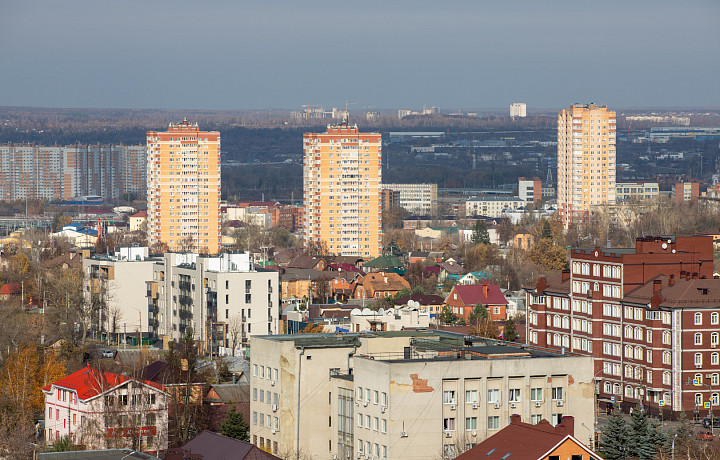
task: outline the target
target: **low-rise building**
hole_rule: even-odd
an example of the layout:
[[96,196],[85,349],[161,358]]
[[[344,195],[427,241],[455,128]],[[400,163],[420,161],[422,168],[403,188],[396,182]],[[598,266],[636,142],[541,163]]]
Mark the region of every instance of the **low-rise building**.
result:
[[45,429],[47,442],[52,444],[66,437],[76,445],[82,445],[89,449],[115,448],[126,447],[138,450],[158,452],[168,447],[168,394],[163,386],[149,381],[132,379],[122,375],[101,371],[88,366],[43,388],[45,400]]
[[415,215],[427,215],[432,213],[433,205],[437,200],[437,184],[421,183],[411,183],[409,184],[382,184],[383,190],[391,190],[394,192],[399,192],[399,200],[398,205],[402,207],[407,211]]
[[543,419],[559,423],[567,414],[594,430],[592,393],[594,389],[591,357],[564,354],[483,339],[468,342],[463,335],[440,331],[401,331],[358,334],[303,334],[252,338],[251,416],[250,429],[251,442],[273,452],[295,452],[320,458],[398,458],[431,459],[441,457],[449,445],[479,443],[509,424],[513,413],[536,423]]
[[350,331],[354,332],[373,331],[398,331],[406,329],[419,328],[428,328],[430,323],[430,313],[414,306],[407,306],[384,309],[380,309],[376,311],[369,309],[353,309],[350,313]]
[[486,197],[474,197],[467,200],[465,206],[466,216],[470,217],[475,216],[483,216],[495,218],[502,217],[504,209],[513,209],[525,205],[527,202],[519,197],[484,196]]
[[618,182],[616,185],[616,198],[618,203],[630,201],[646,201],[659,199],[659,184],[656,182]]
[[451,308],[452,313],[465,320],[468,321],[470,315],[476,306],[480,305],[486,308],[491,318],[495,321],[502,321],[507,320],[507,309],[508,302],[497,284],[492,284],[488,281],[481,281],[480,284],[465,285],[457,284],[451,290],[446,299],[447,306]]

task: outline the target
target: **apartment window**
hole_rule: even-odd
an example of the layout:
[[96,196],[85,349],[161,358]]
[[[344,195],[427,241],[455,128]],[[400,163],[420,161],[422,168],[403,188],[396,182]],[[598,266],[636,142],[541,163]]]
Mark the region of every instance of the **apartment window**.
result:
[[662,336],[662,340],[663,344],[668,345],[672,344],[671,343],[671,333],[668,331],[664,331]]
[[259,399],[257,397],[258,393],[258,388],[253,388],[253,400],[256,401]]
[[387,419],[382,419],[381,430],[382,433],[387,433]]
[[711,365],[716,365],[720,364],[720,354],[716,352],[713,352],[711,355]]
[[542,388],[531,388],[531,401],[535,402],[539,401],[543,401],[543,393]]
[[501,390],[497,389],[489,389],[488,392],[488,403],[492,404],[493,403],[499,403],[500,401],[499,395]]
[[562,400],[563,398],[563,387],[552,387],[552,400]]
[[466,418],[465,419],[465,427],[466,431],[470,431],[477,430],[477,417],[468,417]]
[[719,323],[719,316],[720,316],[717,312],[713,312],[712,314],[711,312],[711,324],[714,325],[720,324]]
[[444,431],[455,431],[455,418],[445,418],[444,417],[443,422]]
[[373,394],[373,400],[374,404],[378,404],[379,402],[379,391],[375,390]]
[[694,362],[696,366],[702,366],[702,353],[695,353],[694,358]]
[[443,392],[444,404],[456,404],[455,391],[453,390],[447,390]]
[[258,413],[255,411],[253,411],[252,416],[252,421],[253,425],[257,425],[258,417]]
[[247,304],[251,303],[251,294],[246,294],[245,297],[245,303]]
[[695,406],[700,407],[704,406],[703,405],[703,397],[701,393],[696,393],[695,396]]
[[520,389],[510,389],[509,392],[509,401],[512,402],[519,402],[520,400]]
[[702,345],[702,334],[700,333],[695,333],[694,336],[694,344],[697,345]]
[[473,404],[478,402],[477,391],[478,390],[466,390],[465,393],[465,400],[466,404]]
[[710,339],[711,346],[717,346],[720,340],[720,334],[716,333],[718,332],[715,332],[711,333],[711,341]]
[[[358,413],[358,420],[357,418],[358,427],[362,428],[363,426],[363,415]],[[360,442],[360,446],[362,446],[362,442]]]
[[695,313],[694,318],[694,324],[697,325],[702,325],[702,313],[698,312],[699,313]]
[[720,384],[720,374],[716,373],[712,373],[714,374],[711,374],[711,385],[714,386]]
[[541,421],[543,417],[542,414],[532,414],[531,417],[531,424],[537,424]]
[[374,423],[373,427],[374,431],[379,431],[380,427],[379,418],[375,416],[373,421]]
[[488,422],[487,424],[488,430],[498,430],[499,428],[499,423],[500,419],[499,416],[492,416],[488,417]]
[[357,392],[357,396],[359,400],[363,400],[363,389],[362,387],[358,387]]

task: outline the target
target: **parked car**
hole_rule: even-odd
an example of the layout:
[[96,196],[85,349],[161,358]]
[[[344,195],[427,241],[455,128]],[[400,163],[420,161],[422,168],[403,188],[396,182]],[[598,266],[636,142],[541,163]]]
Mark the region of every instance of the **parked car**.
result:
[[715,438],[714,437],[712,433],[708,431],[702,431],[697,433],[696,438],[696,439],[701,440],[711,441]]
[[[705,428],[709,428],[711,427],[710,423],[710,417],[705,417],[702,422],[702,426]],[[713,419],[712,423],[713,427],[718,428],[720,427],[720,417],[713,417]]]
[[114,354],[115,354],[113,350],[101,350],[100,355],[101,358],[107,358],[111,359],[114,358]]

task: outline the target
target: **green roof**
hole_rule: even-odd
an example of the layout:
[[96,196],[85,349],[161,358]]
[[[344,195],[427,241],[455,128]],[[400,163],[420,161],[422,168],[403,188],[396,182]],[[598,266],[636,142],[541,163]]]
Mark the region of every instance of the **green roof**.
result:
[[369,261],[363,264],[364,267],[377,268],[394,268],[403,267],[403,263],[397,258],[391,255],[384,255]]

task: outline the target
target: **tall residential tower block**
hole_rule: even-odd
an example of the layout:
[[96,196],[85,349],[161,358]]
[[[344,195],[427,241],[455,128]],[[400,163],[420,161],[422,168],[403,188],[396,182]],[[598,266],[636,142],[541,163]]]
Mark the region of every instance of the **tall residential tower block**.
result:
[[600,107],[592,104],[586,105],[576,104],[567,109],[561,110],[558,115],[558,146],[557,199],[560,213],[566,227],[575,221],[582,220],[593,205],[616,203],[616,116],[615,112],[608,111],[606,106]]
[[200,131],[197,125],[184,121],[180,123],[171,123],[167,132],[149,131],[147,135],[147,184],[148,244],[165,243],[171,251],[197,251],[203,253],[217,253],[220,245],[220,210],[219,206],[221,190],[220,167],[220,133]]
[[382,143],[380,133],[361,133],[356,125],[344,123],[328,126],[326,133],[305,133],[303,140],[304,156],[303,173],[305,217],[304,236],[305,249],[316,245],[326,245],[330,254],[371,258],[379,256],[381,252],[382,215],[380,198],[381,190]]

